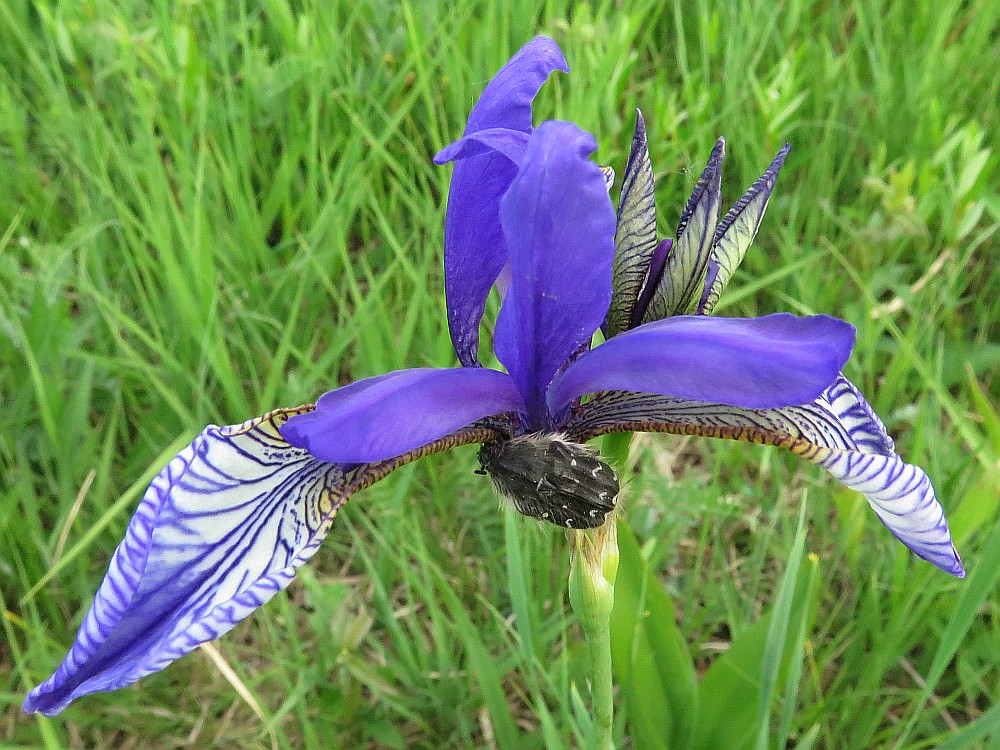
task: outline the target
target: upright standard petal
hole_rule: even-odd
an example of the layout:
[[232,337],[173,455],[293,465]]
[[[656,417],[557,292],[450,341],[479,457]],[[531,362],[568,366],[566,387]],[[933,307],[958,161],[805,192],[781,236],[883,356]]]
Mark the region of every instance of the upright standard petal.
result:
[[823,467],[844,484],[863,493],[880,520],[914,553],[952,575],[964,578],[965,572],[953,545],[944,514],[926,474],[918,467],[907,464],[898,456],[884,426],[852,383],[841,375],[814,403],[774,409],[748,409],[699,401],[635,393],[605,392],[575,410],[564,429],[571,440],[583,442],[611,432],[640,431],[715,437],[783,447]]
[[[450,187],[445,227],[445,284],[450,332],[455,349],[461,363],[468,367],[476,365],[479,337],[479,325],[491,286],[507,260],[499,218],[500,201],[517,172],[517,165],[495,151],[489,150],[456,163]],[[532,129],[531,103],[543,83],[554,70],[569,70],[556,42],[546,37],[537,37],[522,48],[493,78],[472,110],[464,133],[466,137],[483,130],[500,128],[530,133]]]
[[539,35],[521,47],[492,79],[473,108],[468,119],[465,134],[491,127],[502,127],[530,132],[533,124],[531,106],[535,96],[550,74],[556,70],[569,72],[569,68],[557,43],[551,38]]
[[320,461],[283,440],[278,430],[286,418],[312,410],[311,406],[276,411],[237,426],[209,427],[157,475],[142,499],[69,653],[54,674],[30,693],[23,710],[52,716],[83,695],[120,688],[162,668],[206,641],[219,637],[289,584],[296,569],[316,552],[336,513],[351,494],[363,489],[403,464],[427,454],[459,445],[496,439],[502,434],[485,425],[472,425],[420,449],[386,462],[345,468]]
[[481,368],[439,369],[426,368],[405,370],[361,381],[321,396],[314,411],[292,418],[280,428],[282,435],[291,445],[305,449],[320,460],[343,464],[365,463],[390,459],[438,439],[481,418],[502,413],[524,410],[522,399],[513,381],[505,373]]
[[611,266],[614,254],[615,216],[601,169],[586,157],[596,149],[596,139],[570,122],[544,122],[532,135],[522,167],[501,203],[500,214],[511,267],[511,283],[496,326],[495,351],[522,392],[533,427],[547,427],[544,393],[556,372],[590,338],[604,318],[611,296]]
[[856,330],[848,323],[826,316],[797,317],[785,312],[753,319],[731,319],[700,316],[677,316],[645,325],[622,334],[581,356],[554,381],[547,396],[552,414],[561,414],[576,397],[603,390],[624,390],[652,393],[752,408],[767,408],[809,403],[819,397],[834,380],[849,357]]

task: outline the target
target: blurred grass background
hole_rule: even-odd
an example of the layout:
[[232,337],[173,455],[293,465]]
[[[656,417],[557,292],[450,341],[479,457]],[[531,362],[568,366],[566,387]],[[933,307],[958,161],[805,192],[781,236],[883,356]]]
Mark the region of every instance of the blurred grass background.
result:
[[535,118],[568,117],[598,135],[600,160],[623,170],[637,105],[648,122],[663,236],[670,232],[717,135],[728,137],[723,195],[733,202],[785,141],[794,144],[757,242],[719,308],[724,315],[830,312],[858,326],[858,346],[847,371],[883,416],[903,455],[931,474],[972,577],[961,583],[914,559],[881,527],[861,497],[774,448],[657,436],[638,439],[627,514],[644,558],[672,596],[684,641],[702,673],[772,606],[795,541],[799,508],[807,503],[805,548],[818,572],[796,689],[777,696],[771,746],[839,748],[998,748],[1000,511],[1000,281],[997,135],[1000,130],[1000,5],[990,1],[574,2],[426,2],[0,1],[0,746],[16,748],[572,747],[585,721],[584,653],[566,601],[567,550],[561,533],[501,514],[469,448],[408,466],[353,500],[300,580],[227,637],[128,689],[83,699],[54,720],[22,715],[23,695],[62,659],[148,478],[206,423],[235,423],[278,406],[308,402],[336,384],[400,367],[455,364],[444,323],[441,266],[443,205],[451,170],[433,167],[429,156],[459,135],[472,103],[507,57],[537,32],[561,43],[573,72],[555,75],[538,99]]

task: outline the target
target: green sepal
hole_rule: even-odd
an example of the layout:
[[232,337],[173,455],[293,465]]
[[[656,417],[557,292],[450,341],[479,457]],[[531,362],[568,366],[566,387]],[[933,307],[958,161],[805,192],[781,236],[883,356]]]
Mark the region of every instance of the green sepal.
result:
[[677,233],[677,242],[667,259],[663,273],[642,319],[643,323],[695,312],[701,301],[705,278],[719,216],[721,200],[721,170],[726,140],[719,138],[710,156],[709,160],[682,213]]
[[645,124],[641,112],[636,109],[636,124],[629,158],[626,166],[619,203],[615,241],[616,250],[613,265],[613,296],[604,324],[605,334],[609,338],[628,329],[633,308],[640,294],[656,244],[656,216],[653,173],[648,152]]
[[790,145],[785,145],[780,151],[769,166],[728,212],[717,227],[710,259],[707,282],[698,310],[699,314],[710,314],[721,294],[755,238]]

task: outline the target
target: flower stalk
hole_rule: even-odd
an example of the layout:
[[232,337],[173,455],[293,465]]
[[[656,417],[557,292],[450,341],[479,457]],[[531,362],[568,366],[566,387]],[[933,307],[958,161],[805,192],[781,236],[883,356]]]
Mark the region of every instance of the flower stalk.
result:
[[593,732],[592,747],[596,750],[615,750],[612,732],[614,711],[610,621],[614,602],[614,584],[618,566],[618,552],[616,527],[613,518],[603,526],[591,532],[583,531],[573,532],[573,545],[569,584],[570,602],[585,633],[591,667],[591,681]]
[[[604,525],[591,532],[583,531],[573,532],[569,593],[571,604],[585,633],[591,669],[591,682],[593,730],[592,747],[596,750],[614,750],[613,731],[614,704],[611,647],[611,619],[614,603],[614,589],[619,563],[616,520],[612,514]],[[603,437],[601,453],[621,477],[626,468],[632,433],[615,433]]]

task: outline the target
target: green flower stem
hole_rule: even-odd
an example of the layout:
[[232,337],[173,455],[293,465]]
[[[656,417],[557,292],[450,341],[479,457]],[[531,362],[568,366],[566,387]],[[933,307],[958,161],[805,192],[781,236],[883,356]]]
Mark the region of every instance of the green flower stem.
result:
[[606,623],[603,628],[587,633],[588,647],[591,663],[591,687],[593,704],[594,738],[593,747],[597,750],[615,750],[613,738],[613,714],[614,710],[610,623]]
[[[612,515],[605,526],[591,532],[576,531],[573,536],[573,557],[570,574],[569,591],[571,604],[585,633],[591,665],[592,716],[594,732],[592,746],[595,750],[615,750],[613,735],[614,705],[610,623],[614,600],[614,586],[618,568],[619,556],[617,542],[616,520]],[[602,444],[602,455],[614,466],[620,477],[626,468],[632,433],[607,435]]]
[[[591,665],[592,716],[594,731],[592,747],[596,750],[615,750],[612,736],[613,716],[613,683],[611,657],[610,620],[614,596],[613,584],[605,574],[605,561],[601,552],[615,528],[613,519],[608,525],[593,532],[578,531],[573,534],[573,554],[570,573],[569,588],[570,601],[586,637]],[[612,572],[616,572],[616,565],[611,562]],[[615,553],[612,557],[617,557],[617,547],[614,543]]]

